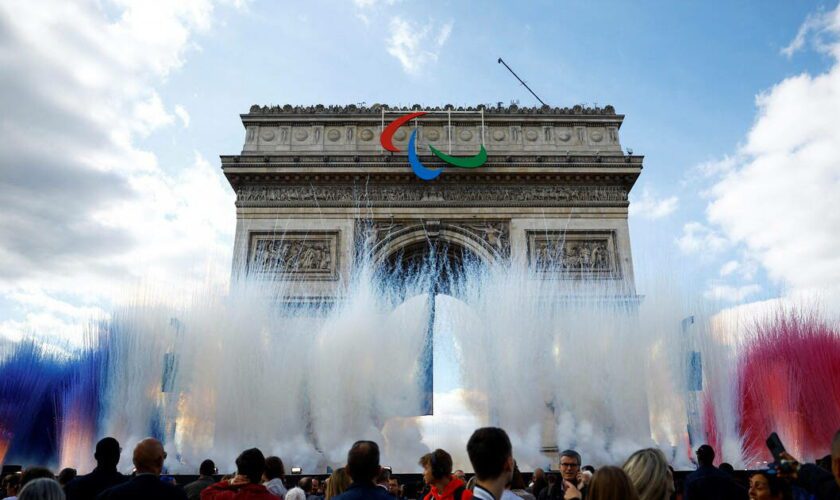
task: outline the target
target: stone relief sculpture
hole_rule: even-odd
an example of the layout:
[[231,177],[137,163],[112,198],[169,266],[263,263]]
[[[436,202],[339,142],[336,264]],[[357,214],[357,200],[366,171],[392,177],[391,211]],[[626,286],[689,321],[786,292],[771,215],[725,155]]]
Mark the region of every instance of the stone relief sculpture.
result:
[[623,204],[627,203],[627,190],[619,186],[574,186],[550,184],[546,185],[527,184],[519,185],[457,185],[425,184],[407,189],[403,185],[371,184],[360,190],[351,185],[294,185],[279,184],[275,185],[249,185],[237,187],[237,206],[265,206],[298,205],[302,206],[335,205],[356,206],[360,203],[375,204],[402,203],[414,203],[426,206],[467,206],[471,204],[484,205],[488,204],[522,206],[560,205],[565,204],[579,205],[612,203]]
[[336,272],[335,253],[338,234],[334,232],[316,236],[293,234],[295,235],[252,235],[252,242],[248,266],[249,272],[273,275],[281,278],[300,279],[335,279]]
[[611,236],[593,237],[588,235],[583,237],[570,233],[543,233],[529,232],[529,258],[532,267],[541,272],[562,274],[570,277],[597,276],[602,277],[619,278]]

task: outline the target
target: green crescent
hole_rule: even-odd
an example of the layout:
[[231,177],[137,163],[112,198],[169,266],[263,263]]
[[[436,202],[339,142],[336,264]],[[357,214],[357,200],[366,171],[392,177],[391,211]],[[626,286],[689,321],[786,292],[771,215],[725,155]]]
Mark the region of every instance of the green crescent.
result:
[[448,155],[442,152],[430,145],[429,147],[433,154],[445,162],[453,166],[463,168],[476,168],[482,166],[487,160],[487,153],[483,145],[482,145],[479,153],[473,156],[467,157],[457,157]]

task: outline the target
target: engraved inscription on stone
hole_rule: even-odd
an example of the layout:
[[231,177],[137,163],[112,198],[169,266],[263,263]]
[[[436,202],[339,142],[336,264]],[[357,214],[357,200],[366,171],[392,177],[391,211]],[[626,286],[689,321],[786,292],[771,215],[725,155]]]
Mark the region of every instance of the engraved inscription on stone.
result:
[[620,279],[620,270],[618,266],[614,233],[610,231],[569,231],[565,232],[555,231],[527,231],[529,267],[541,273],[556,275],[561,278],[578,279],[584,278],[599,279],[609,278]]
[[248,269],[249,273],[279,279],[312,280],[338,280],[338,231],[328,232],[301,232],[267,233],[254,232],[250,234]]

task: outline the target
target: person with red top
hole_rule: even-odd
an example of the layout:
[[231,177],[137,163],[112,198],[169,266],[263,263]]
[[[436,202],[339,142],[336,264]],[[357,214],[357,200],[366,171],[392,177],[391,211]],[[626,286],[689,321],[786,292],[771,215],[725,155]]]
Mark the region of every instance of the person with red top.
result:
[[437,449],[433,452],[427,454],[420,458],[419,463],[424,469],[423,476],[424,481],[430,486],[430,492],[425,496],[424,500],[468,500],[472,499],[472,491],[468,490],[464,482],[452,474],[452,468],[453,464],[451,455],[443,449]]
[[201,493],[201,500],[277,500],[277,497],[270,493],[261,482],[265,468],[265,457],[259,449],[253,448],[242,452],[236,460],[237,474],[232,480],[219,482],[205,488]]

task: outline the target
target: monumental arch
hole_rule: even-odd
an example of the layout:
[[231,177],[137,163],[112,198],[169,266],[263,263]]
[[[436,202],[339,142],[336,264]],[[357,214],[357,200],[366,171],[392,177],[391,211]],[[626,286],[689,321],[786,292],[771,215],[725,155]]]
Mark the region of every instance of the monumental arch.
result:
[[[510,260],[513,265],[529,266],[545,279],[599,279],[619,282],[630,298],[636,295],[628,227],[628,195],[641,171],[643,157],[624,153],[618,135],[624,118],[611,107],[533,108],[479,106],[475,107],[399,108],[384,106],[253,106],[241,118],[246,134],[241,154],[221,156],[222,169],[236,193],[237,222],[233,271],[284,282],[285,299],[304,302],[330,300],[350,274],[360,248],[368,248],[375,265],[393,265],[394,259],[415,258],[436,244],[466,252],[485,262]],[[405,156],[411,131],[417,130],[416,151],[425,166],[443,169],[445,164],[429,153],[428,144],[452,155],[472,156],[484,145],[489,156],[485,166],[473,169],[446,168],[438,178],[426,182],[415,176]],[[379,142],[384,126],[402,115],[421,110],[428,114],[401,127],[392,138],[400,153],[387,152]]]

